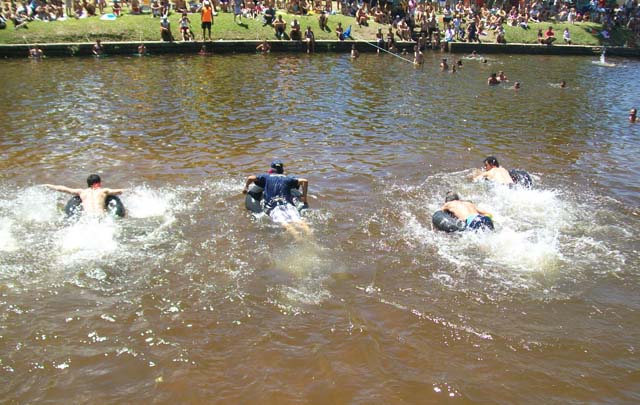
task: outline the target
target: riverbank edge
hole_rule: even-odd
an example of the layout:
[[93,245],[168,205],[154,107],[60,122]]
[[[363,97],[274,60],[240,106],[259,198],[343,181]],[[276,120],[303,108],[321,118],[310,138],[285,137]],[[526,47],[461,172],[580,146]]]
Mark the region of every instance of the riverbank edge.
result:
[[[559,45],[520,44],[485,44],[453,42],[448,44],[447,51],[456,54],[468,54],[474,51],[483,54],[530,54],[553,55],[601,55],[603,46]],[[149,54],[197,54],[205,44],[207,52],[214,54],[256,53],[256,46],[262,41],[250,40],[221,40],[217,41],[170,42],[156,41],[143,41]],[[317,40],[314,52],[320,53],[324,52],[345,53],[350,52],[352,45],[356,44],[359,51],[365,53],[377,52],[376,41],[343,41]],[[52,57],[77,56],[91,56],[93,43],[51,43],[49,44],[38,44],[46,56]],[[137,54],[137,49],[140,42],[102,42],[106,55],[128,55]],[[306,43],[299,41],[271,41],[271,51],[275,53],[306,53]],[[0,44],[0,58],[23,58],[27,56],[31,44]],[[612,47],[606,47],[606,56],[616,56],[640,58],[640,48]],[[412,57],[414,42],[398,42],[398,49],[405,49]]]

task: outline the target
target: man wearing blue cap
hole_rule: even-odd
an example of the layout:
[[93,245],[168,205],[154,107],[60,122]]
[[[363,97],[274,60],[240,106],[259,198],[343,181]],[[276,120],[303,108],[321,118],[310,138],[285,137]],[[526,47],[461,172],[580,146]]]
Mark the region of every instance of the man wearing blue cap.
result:
[[263,189],[264,211],[271,217],[274,222],[283,224],[295,234],[298,233],[288,224],[300,224],[308,231],[307,227],[294,204],[291,189],[301,187],[302,196],[299,199],[305,204],[307,204],[307,198],[308,180],[303,178],[298,178],[284,175],[284,170],[283,161],[276,160],[271,163],[272,172],[255,176],[249,176],[246,180],[245,186],[243,190],[243,194],[247,193],[251,184],[254,183]]

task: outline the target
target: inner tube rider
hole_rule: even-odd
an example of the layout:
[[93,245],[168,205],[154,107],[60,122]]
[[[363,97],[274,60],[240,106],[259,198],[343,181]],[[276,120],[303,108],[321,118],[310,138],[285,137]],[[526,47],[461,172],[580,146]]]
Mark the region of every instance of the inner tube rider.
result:
[[301,186],[302,192],[300,199],[306,206],[307,198],[308,180],[303,178],[298,178],[284,175],[284,168],[282,160],[276,160],[271,163],[272,173],[266,173],[247,177],[243,191],[245,195],[249,190],[249,186],[253,183],[264,189],[263,194],[263,209],[275,223],[287,223],[302,222],[302,218],[298,210],[294,204],[291,189],[295,189]]
[[87,179],[88,188],[84,189],[77,189],[59,185],[43,184],[49,188],[58,191],[74,195],[72,200],[80,198],[81,204],[76,205],[77,209],[81,209],[85,212],[90,213],[105,213],[110,200],[116,200],[116,204],[118,205],[116,215],[120,216],[124,216],[124,207],[120,201],[116,196],[121,194],[127,189],[117,189],[103,188],[101,185],[101,179],[99,175],[95,174],[90,174]]
[[452,214],[457,218],[466,223],[466,229],[473,230],[494,230],[494,225],[490,216],[490,213],[482,210],[469,201],[460,200],[459,195],[454,192],[448,192],[445,198],[445,203],[441,209]]
[[497,159],[493,156],[489,156],[483,160],[483,171],[480,172],[474,175],[473,180],[485,179],[490,180],[496,183],[510,185],[508,186],[518,185],[530,188],[532,187],[533,183],[531,176],[525,171],[516,169],[508,170],[503,167],[501,167]]

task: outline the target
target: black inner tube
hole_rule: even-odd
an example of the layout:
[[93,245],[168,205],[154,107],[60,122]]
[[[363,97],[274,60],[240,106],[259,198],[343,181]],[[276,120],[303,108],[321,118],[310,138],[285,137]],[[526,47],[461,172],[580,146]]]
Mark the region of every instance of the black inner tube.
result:
[[458,219],[449,212],[448,211],[438,210],[433,214],[432,219],[433,226],[437,229],[446,232],[458,232],[466,230],[466,223]]
[[[105,200],[105,210],[109,213],[115,216],[120,217],[124,217],[126,213],[125,207],[119,197],[114,195],[108,195]],[[83,211],[82,202],[81,198],[77,195],[70,198],[66,204],[64,210],[67,217],[71,217],[78,216]]]

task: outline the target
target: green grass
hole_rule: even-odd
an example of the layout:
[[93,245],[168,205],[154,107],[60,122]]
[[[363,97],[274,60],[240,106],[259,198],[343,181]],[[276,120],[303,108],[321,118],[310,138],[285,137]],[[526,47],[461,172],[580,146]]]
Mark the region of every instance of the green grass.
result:
[[[563,23],[545,22],[541,23],[531,23],[528,30],[518,27],[505,26],[505,35],[508,43],[514,43],[537,44],[537,33],[540,28],[545,33],[549,26],[553,27],[556,38],[555,44],[565,44],[562,38],[565,27],[569,29],[573,45],[584,45],[597,46],[602,44],[603,37],[599,34],[602,29],[602,25],[590,22],[575,23],[577,24]],[[613,45],[623,45],[626,40],[626,34],[618,30],[612,39],[608,44]]]
[[[152,18],[150,14],[134,15],[125,13],[115,21],[103,21],[96,17],[55,22],[32,21],[26,29],[15,30],[10,22],[7,29],[0,30],[0,44],[49,43],[72,42],[94,42],[97,38],[106,42],[119,41],[160,41],[159,18]],[[533,44],[537,42],[537,29],[546,30],[549,25],[553,26],[557,39],[556,44],[562,44],[562,33],[565,27],[569,27],[573,43],[577,45],[602,45],[602,37],[598,35],[601,29],[600,24],[590,23],[578,23],[574,24],[545,22],[538,24],[531,24],[531,28],[527,30],[517,27],[505,27],[507,43],[524,43]],[[263,26],[261,20],[242,19],[242,26],[233,22],[233,14],[220,12],[214,21],[212,36],[214,40],[261,40],[266,38],[271,41],[277,41],[272,26]],[[372,22],[366,27],[358,27],[354,22],[354,18],[340,15],[329,16],[330,31],[320,32],[317,15],[297,16],[303,31],[311,25],[317,40],[337,40],[334,30],[340,21],[345,29],[352,25],[352,35],[355,39],[374,40],[377,29],[380,25]],[[619,29],[613,33],[608,45],[623,45],[629,36],[628,29]],[[188,14],[197,40],[203,40],[199,14]],[[174,13],[169,17],[175,39],[180,40],[178,22],[180,15]],[[480,39],[488,43],[495,42],[495,37],[491,34]],[[279,12],[289,24],[295,16]],[[383,32],[387,32],[388,26],[382,26]]]

